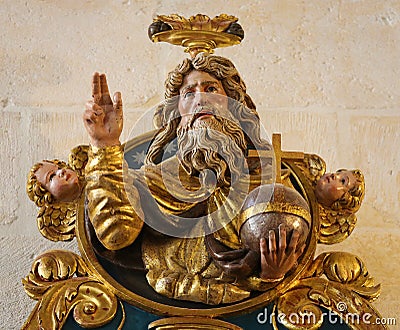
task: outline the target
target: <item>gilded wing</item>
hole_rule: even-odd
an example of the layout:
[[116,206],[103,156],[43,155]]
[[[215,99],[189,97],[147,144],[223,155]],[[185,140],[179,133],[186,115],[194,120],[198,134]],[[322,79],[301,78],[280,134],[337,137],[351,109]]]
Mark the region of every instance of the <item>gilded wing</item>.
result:
[[320,226],[319,235],[318,239],[319,243],[328,244],[335,244],[340,242],[347,238],[352,232],[356,224],[357,219],[354,213],[350,214],[346,213],[344,214],[340,212],[327,209],[319,205],[319,210]]
[[37,222],[38,228],[41,234],[46,238],[53,241],[67,241],[72,240],[75,236],[76,207],[75,203],[66,203],[58,204],[54,203],[52,204],[46,204],[40,208],[38,214],[37,218]]

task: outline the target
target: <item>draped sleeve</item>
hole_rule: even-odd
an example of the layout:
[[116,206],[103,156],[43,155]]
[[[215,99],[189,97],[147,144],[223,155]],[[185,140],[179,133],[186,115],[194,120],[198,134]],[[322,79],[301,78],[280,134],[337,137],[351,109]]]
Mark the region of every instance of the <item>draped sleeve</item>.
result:
[[133,243],[139,234],[143,226],[143,213],[140,203],[140,198],[138,192],[133,183],[133,178],[131,175],[123,176],[125,164],[124,159],[123,148],[120,144],[112,147],[98,148],[91,146],[89,150],[89,156],[88,163],[85,170],[86,188],[86,193],[88,201],[88,214],[97,236],[100,242],[109,250],[117,250],[126,247]]

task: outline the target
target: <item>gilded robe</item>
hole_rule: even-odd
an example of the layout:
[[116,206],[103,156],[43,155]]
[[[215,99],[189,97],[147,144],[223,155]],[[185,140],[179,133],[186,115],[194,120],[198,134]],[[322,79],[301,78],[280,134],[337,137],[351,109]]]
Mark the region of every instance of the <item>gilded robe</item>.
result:
[[147,165],[139,170],[128,170],[124,162],[122,146],[99,148],[92,147],[89,153],[89,160],[86,169],[88,208],[89,217],[99,240],[107,249],[116,250],[133,243],[143,229],[144,222],[148,225],[142,242],[142,258],[147,272],[146,276],[149,284],[159,293],[171,298],[201,302],[212,305],[239,301],[247,298],[252,290],[264,290],[270,287],[269,283],[264,283],[255,275],[247,279],[239,281],[224,274],[217,266],[207,252],[205,241],[205,235],[210,233],[219,241],[231,249],[238,249],[242,247],[238,233],[240,228],[238,217],[241,206],[248,193],[258,185],[271,182],[271,163],[262,169],[248,161],[249,171],[230,186],[209,188],[201,186],[199,178],[187,174],[180,165],[177,157],[173,157],[157,165]]

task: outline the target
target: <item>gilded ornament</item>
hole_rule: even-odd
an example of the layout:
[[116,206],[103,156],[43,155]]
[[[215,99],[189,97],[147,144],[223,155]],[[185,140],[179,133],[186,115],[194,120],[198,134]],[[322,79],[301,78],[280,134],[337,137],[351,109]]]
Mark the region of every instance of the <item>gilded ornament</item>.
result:
[[[274,134],[271,144],[261,137],[259,115],[242,79],[231,60],[212,54],[215,48],[239,44],[245,35],[236,17],[223,14],[214,18],[199,14],[188,19],[178,15],[158,15],[149,28],[149,36],[153,42],[163,41],[186,47],[191,56],[170,73],[165,88],[165,101],[157,107],[153,118],[158,130],[127,144],[131,149],[137,144],[152,141],[145,154],[143,150],[135,154],[146,156],[143,167],[137,170],[127,169],[124,156],[125,146],[120,143],[123,120],[123,109],[121,93],[110,96],[106,76],[95,72],[92,79],[92,100],[85,105],[84,122],[91,146],[78,146],[72,150],[67,164],[57,160],[41,162],[33,166],[29,174],[27,188],[28,195],[39,208],[38,227],[43,236],[52,240],[71,240],[76,234],[83,258],[69,251],[54,250],[43,254],[33,262],[31,272],[23,281],[25,292],[38,302],[23,329],[61,328],[70,314],[82,327],[99,327],[115,318],[119,299],[150,312],[170,317],[150,323],[150,329],[238,329],[232,324],[216,319],[255,310],[273,302],[278,313],[295,314],[298,318],[285,318],[282,323],[289,329],[317,329],[322,325],[324,317],[323,307],[334,313],[354,329],[371,329],[366,322],[360,324],[349,318],[369,314],[371,323],[381,316],[370,303],[379,296],[380,289],[359,257],[345,252],[324,253],[315,258],[316,243],[332,244],[341,241],[350,235],[356,223],[355,217],[365,194],[364,178],[360,170],[341,170],[327,174],[325,161],[317,155],[282,150],[280,134]],[[144,283],[153,294],[166,304],[137,293],[137,286]],[[111,263],[118,280],[102,267]],[[182,308],[177,299],[201,308]],[[177,152],[164,159],[167,150]],[[170,146],[176,140],[177,148]]]
[[23,281],[24,289],[30,297],[38,301],[36,307],[23,327],[23,329],[38,329],[38,327],[45,329],[60,329],[64,324],[69,314],[73,311],[74,320],[80,325],[87,328],[92,328],[101,326],[108,323],[114,318],[117,310],[118,304],[117,298],[105,285],[101,283],[95,278],[91,277],[85,264],[81,257],[71,252],[62,250],[52,250],[41,255],[33,262],[31,272]]
[[179,15],[159,15],[155,18],[153,23],[149,28],[149,37],[154,42],[167,42],[176,45],[186,47],[185,52],[189,52],[193,58],[199,52],[213,53],[215,48],[228,47],[240,43],[244,36],[244,33],[240,25],[236,23],[239,20],[235,17],[230,15],[222,14],[213,18],[200,14],[193,16],[187,19]]

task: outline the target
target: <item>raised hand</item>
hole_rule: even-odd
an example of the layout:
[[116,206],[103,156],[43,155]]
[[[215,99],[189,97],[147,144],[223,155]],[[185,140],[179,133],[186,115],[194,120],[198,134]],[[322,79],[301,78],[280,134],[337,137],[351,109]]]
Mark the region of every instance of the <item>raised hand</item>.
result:
[[121,92],[116,92],[111,100],[105,74],[100,74],[96,72],[93,76],[92,87],[92,95],[93,99],[87,102],[85,106],[85,110],[83,116],[84,125],[90,137],[90,144],[97,147],[103,147],[116,145],[120,144],[119,138],[121,134],[123,126],[123,114]]
[[299,246],[299,242],[300,234],[297,230],[293,230],[288,246],[286,240],[287,232],[284,226],[280,225],[279,227],[278,238],[279,243],[277,244],[274,230],[269,231],[268,244],[266,239],[261,239],[260,243],[261,261],[261,271],[260,275],[261,279],[271,282],[281,280],[289,270],[291,270],[303,252],[305,244]]

